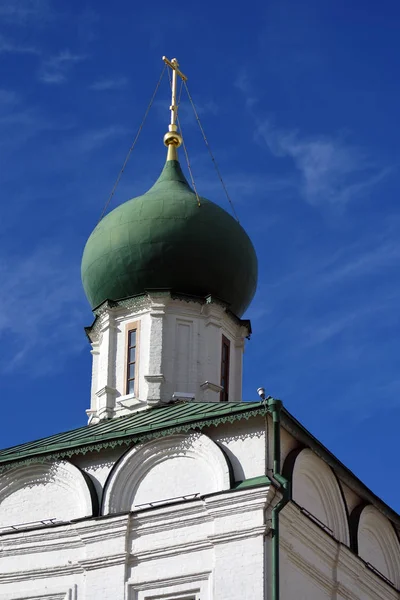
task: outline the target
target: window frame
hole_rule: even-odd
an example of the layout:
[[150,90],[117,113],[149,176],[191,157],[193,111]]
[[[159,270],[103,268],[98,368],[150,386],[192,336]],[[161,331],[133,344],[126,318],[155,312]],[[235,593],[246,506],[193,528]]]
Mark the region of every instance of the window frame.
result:
[[[231,342],[226,336],[222,334],[221,349],[221,355],[220,378],[220,385],[223,386],[223,376],[225,375],[226,384],[220,392],[220,402],[229,402],[229,390],[230,368],[230,350]],[[225,361],[227,365],[226,371],[224,374],[224,348],[228,349],[227,350],[227,360]]]
[[[138,380],[139,368],[139,359],[140,337],[140,321],[134,321],[126,324],[125,329],[125,345],[124,368],[124,389],[125,395],[130,395],[133,393],[134,397],[138,397],[139,384]],[[129,335],[132,331],[136,331],[136,340],[135,347],[136,351],[135,358],[134,387],[133,392],[129,392],[129,381],[132,381],[129,377],[129,367],[131,363],[129,361],[129,348],[130,350],[129,341],[130,335]]]

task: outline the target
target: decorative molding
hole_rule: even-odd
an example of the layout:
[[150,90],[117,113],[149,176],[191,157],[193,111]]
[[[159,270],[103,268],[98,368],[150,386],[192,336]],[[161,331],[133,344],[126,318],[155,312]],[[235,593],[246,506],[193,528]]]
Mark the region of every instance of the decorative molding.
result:
[[199,420],[168,427],[164,429],[156,431],[149,430],[142,434],[136,434],[112,439],[100,440],[95,442],[87,443],[77,447],[63,449],[14,461],[9,463],[4,463],[0,465],[0,473],[5,472],[17,465],[26,465],[35,462],[44,462],[51,460],[63,459],[69,457],[77,455],[85,455],[91,452],[99,452],[104,449],[110,448],[113,449],[119,446],[130,445],[133,443],[139,443],[155,439],[159,439],[173,435],[190,432],[194,430],[201,430],[207,427],[213,426],[217,427],[219,424],[232,423],[239,420],[246,421],[255,416],[265,414],[265,408],[260,402],[260,407],[257,407],[244,413],[230,413],[209,419]]
[[101,354],[100,353],[100,345],[98,341],[92,343],[92,349],[90,352],[93,356]]
[[[4,523],[3,527],[15,526],[19,523],[9,523],[2,518],[2,503],[14,493],[22,489],[38,485],[54,485],[64,491],[74,503],[74,510],[68,518],[73,519],[95,515],[96,511],[95,503],[97,496],[91,480],[85,475],[77,467],[66,461],[43,461],[41,462],[34,462],[29,465],[19,465],[7,471],[0,476],[0,523]],[[43,519],[49,519],[65,521],[65,514],[61,518],[57,514],[58,506],[55,506],[53,515],[43,515]],[[46,493],[43,487],[42,494]],[[27,522],[33,520],[27,518]]]
[[334,471],[338,479],[349,487],[349,489],[359,497],[361,501],[370,503],[374,506],[393,523],[400,535],[400,520],[399,515],[379,498],[364,484],[330,452],[302,425],[286,410],[282,409],[282,427],[296,440],[301,444],[309,448],[324,462]]
[[98,342],[102,325],[102,319],[103,315],[111,314],[117,323],[131,313],[137,313],[149,310],[150,306],[150,300],[147,294],[143,294],[117,301],[106,301],[93,311],[95,318],[91,326],[85,327],[85,331],[88,337],[91,342]]
[[210,390],[214,392],[219,393],[224,389],[221,385],[207,381],[206,381],[200,385],[200,388],[205,391]]
[[[361,512],[359,519],[357,535],[358,549],[358,553],[362,560],[373,563],[363,551],[363,541],[362,536],[365,534],[375,541],[375,552],[377,551],[381,554],[387,569],[387,573],[381,573],[395,586],[400,587],[400,545],[394,530],[389,520],[380,513],[376,508],[371,505],[367,505]],[[372,567],[379,571],[376,565],[371,564]]]
[[[327,519],[326,526],[330,528],[336,538],[347,545],[350,544],[349,530],[346,510],[342,494],[335,476],[329,467],[309,449],[305,448],[299,452],[297,448],[289,454],[285,462],[292,464],[292,477],[293,500],[297,501],[302,505],[302,499],[299,493],[302,485],[307,487],[311,481],[318,495]],[[295,460],[290,459],[292,454],[295,456]],[[303,506],[307,510],[313,507]],[[283,468],[287,473],[287,468]]]
[[330,559],[338,541],[318,524],[315,520],[311,518],[300,509],[302,508],[294,502],[290,502],[281,513],[282,529],[286,527],[288,534],[302,541],[307,547],[315,549],[321,557],[328,557]]
[[169,291],[155,291],[153,292],[147,291],[150,302],[150,316],[153,318],[163,318],[166,313],[166,309],[171,299],[171,295]]
[[133,394],[129,394],[131,395],[121,396],[116,402],[117,405],[116,410],[117,415],[120,416],[134,412],[137,412],[148,408],[149,404],[145,401],[139,399]]
[[194,526],[200,526],[212,522],[212,518],[207,512],[204,501],[200,497],[188,502],[187,500],[174,504],[163,505],[158,508],[151,507],[139,509],[134,512],[131,524],[132,531],[132,535],[138,535],[143,536],[156,534],[162,532],[174,530]]
[[210,513],[217,512],[226,515],[244,511],[257,510],[260,508],[266,508],[275,494],[275,488],[271,485],[265,485],[252,488],[235,490],[237,489],[226,490],[226,493],[218,495],[214,494],[203,497],[208,509]]
[[177,545],[173,545],[157,548],[152,548],[152,549],[140,552],[133,552],[130,558],[130,564],[134,566],[142,562],[146,562],[154,560],[159,560],[165,557],[180,556],[195,552],[212,549],[214,544],[212,540],[205,539],[201,540],[197,540],[192,542],[184,542]]
[[118,329],[114,321],[114,315],[110,312],[106,312],[108,313],[103,313],[100,320],[99,329],[100,339],[105,332],[109,331],[107,330],[114,329],[114,330]]
[[[306,560],[300,552],[294,550],[291,544],[287,542],[288,541],[281,537],[281,548],[285,553],[290,562],[298,568],[303,573],[305,573],[326,592],[330,595],[334,592],[338,590],[338,582],[333,581],[331,577],[325,574],[322,570],[317,568],[314,564]],[[359,596],[353,593],[341,584],[341,590],[343,592],[343,598],[347,600],[360,600]]]
[[147,590],[152,589],[155,587],[166,587],[175,586],[179,584],[185,584],[195,582],[204,581],[208,580],[212,573],[211,571],[205,571],[199,572],[179,576],[161,580],[160,579],[150,580],[146,580],[146,582],[130,584],[137,590]]
[[257,537],[264,537],[268,532],[268,528],[264,525],[260,526],[252,527],[241,530],[234,530],[227,532],[219,534],[213,534],[208,536],[208,538],[214,547],[216,545],[230,543],[245,539]]
[[212,518],[207,513],[191,518],[185,517],[185,508],[183,508],[183,502],[179,506],[182,514],[180,518],[168,519],[163,523],[144,523],[133,528],[135,533],[141,536],[152,535],[163,532],[168,531],[180,529],[184,529],[188,527],[203,525],[207,523],[212,522]]
[[[303,568],[301,562],[307,553],[304,549],[311,550],[326,567],[327,572],[331,572],[333,562],[337,563],[338,572],[342,573],[341,580],[345,577],[357,583],[364,596],[354,596],[352,592],[345,588],[344,598],[357,599],[368,597],[372,589],[378,598],[397,598],[393,585],[378,573],[372,570],[368,564],[360,557],[355,554],[346,546],[336,540],[302,512],[299,506],[292,502],[287,505],[282,513],[281,540],[281,546],[299,567],[313,576],[314,570],[320,578],[325,578],[326,585],[331,585],[330,591],[332,594],[332,579],[326,576],[312,564],[307,568],[307,561]],[[343,583],[338,581],[338,591],[342,590]]]
[[117,464],[111,472],[105,486],[103,505],[103,514],[117,513],[122,511],[131,509],[137,491],[141,482],[147,473],[156,465],[164,461],[178,456],[189,457],[204,462],[214,475],[214,492],[230,488],[230,474],[227,460],[217,445],[209,438],[203,434],[197,433],[187,435],[177,435],[136,446],[129,451],[125,455]]
[[76,531],[82,543],[86,545],[90,544],[107,543],[109,540],[121,538],[125,539],[127,531],[130,530],[131,513],[128,512],[120,515],[104,517],[94,520],[83,521],[76,523]]
[[[374,598],[390,598],[397,600],[398,596],[394,588],[368,568],[366,564],[358,557],[348,552],[346,548],[336,541],[329,556],[320,553],[319,549],[311,545],[306,546],[313,551],[320,561],[322,557],[327,568],[325,572],[330,573],[334,562],[337,576],[336,582],[322,570],[317,568],[314,563],[304,558],[305,554],[293,546],[293,542],[288,540],[285,536],[281,536],[281,548],[291,563],[307,574],[310,578],[331,594],[335,592],[341,598],[348,600],[359,600],[371,597],[371,592],[375,594]],[[342,580],[346,578],[357,584],[357,593],[349,589]],[[301,540],[300,536],[296,539]]]
[[189,575],[185,575],[173,578],[155,580],[128,584],[126,596],[128,600],[200,600],[200,598],[204,600],[209,597],[209,579],[212,573],[190,573]]
[[144,375],[145,380],[150,383],[161,383],[165,381],[165,376],[162,374],[153,374],[149,375]]
[[75,564],[48,567],[40,569],[36,569],[4,573],[0,573],[0,584],[4,584],[11,583],[41,579],[47,580],[52,577],[58,577],[69,576],[83,573],[84,572],[82,568],[78,563],[73,563]]
[[128,582],[126,596],[128,600],[197,600],[209,598],[209,580],[212,574],[211,572],[197,572],[170,578],[134,583]]
[[95,570],[102,569],[119,565],[125,565],[128,561],[128,554],[125,552],[117,554],[101,556],[96,558],[79,560],[77,561],[84,571],[90,571]]
[[2,534],[1,539],[1,557],[18,556],[41,553],[57,552],[66,547],[77,550],[83,548],[83,543],[76,530],[71,528],[71,522],[60,524],[52,528],[44,526],[40,529],[28,530],[24,530],[17,532],[11,532]]
[[25,592],[23,595],[18,594],[16,597],[15,593],[8,593],[4,595],[0,595],[0,600],[77,600],[77,587],[78,586],[74,585],[66,590],[58,586],[54,588],[52,592],[48,591],[49,586],[46,584],[46,593],[43,593],[43,589],[32,589],[27,596]]
[[103,397],[103,396],[107,396],[109,395],[113,397],[119,396],[119,391],[114,388],[107,385],[106,385],[100,389],[95,393],[96,395],[99,399]]

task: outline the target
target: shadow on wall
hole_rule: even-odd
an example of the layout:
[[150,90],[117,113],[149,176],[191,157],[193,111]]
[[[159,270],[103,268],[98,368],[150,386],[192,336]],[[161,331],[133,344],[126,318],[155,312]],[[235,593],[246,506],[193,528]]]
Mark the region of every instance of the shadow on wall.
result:
[[373,506],[362,503],[355,507],[350,516],[345,496],[340,483],[332,469],[308,448],[298,448],[289,453],[284,464],[284,476],[292,479],[292,494],[293,500],[300,508],[306,514],[336,540],[351,548],[359,557],[397,588],[400,588],[400,545],[392,523]]

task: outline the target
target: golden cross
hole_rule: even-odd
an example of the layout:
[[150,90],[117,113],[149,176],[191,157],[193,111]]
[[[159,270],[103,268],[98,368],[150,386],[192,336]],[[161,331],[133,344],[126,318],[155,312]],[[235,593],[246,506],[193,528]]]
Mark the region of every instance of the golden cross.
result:
[[182,81],[187,81],[187,77],[178,69],[179,64],[176,58],[174,58],[170,61],[167,57],[163,56],[162,58],[166,65],[170,67],[172,71],[172,97],[170,109],[171,111],[171,126],[170,131],[176,131],[176,118],[178,107],[176,102],[177,90],[177,76],[181,77]]

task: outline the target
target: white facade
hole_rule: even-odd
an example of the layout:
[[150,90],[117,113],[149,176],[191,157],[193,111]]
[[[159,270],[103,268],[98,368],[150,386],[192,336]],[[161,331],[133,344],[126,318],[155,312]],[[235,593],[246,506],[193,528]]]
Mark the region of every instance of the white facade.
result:
[[[233,600],[270,598],[271,510],[280,494],[265,476],[271,469],[269,417],[260,416],[204,427],[202,432],[191,432],[156,438],[137,445],[74,455],[68,460],[50,460],[12,467],[0,476],[0,600],[47,599],[91,600]],[[283,420],[282,443],[284,470],[293,480],[293,499],[281,513],[281,598],[301,600],[357,600],[398,599],[400,583],[400,548],[393,524],[382,511],[391,512],[382,505],[374,506],[360,492],[360,482],[342,481],[336,471],[309,448],[305,449]]]
[[[221,302],[172,296],[167,292],[154,292],[122,302],[102,305],[88,334],[92,343],[93,365],[89,432],[93,432],[93,444],[62,447],[64,436],[57,438],[56,450],[45,452],[50,440],[36,446],[37,456],[24,457],[24,445],[15,450],[13,464],[0,459],[0,600],[244,600],[271,600],[272,510],[281,497],[279,485],[273,480],[272,425],[263,403],[254,403],[251,412],[242,411],[241,398],[243,345],[250,332],[249,323],[235,318]],[[400,518],[384,505],[287,414],[282,413],[281,454],[284,476],[292,482],[292,498],[280,515],[281,600],[400,600]],[[128,331],[136,330],[135,393],[127,394]],[[120,423],[122,430],[150,414],[141,438],[128,440],[107,435]],[[220,402],[222,372],[221,343],[229,344],[229,402]],[[172,431],[159,429],[166,413],[195,415]],[[207,422],[207,411],[212,406],[222,417]],[[196,414],[206,415],[203,420],[196,421]]]
[[[105,304],[100,310],[96,321],[89,334],[92,345],[93,364],[92,377],[91,404],[88,411],[89,423],[95,423],[100,420],[123,415],[160,402],[167,403],[176,398],[190,398],[197,401],[219,401],[221,388],[221,347],[222,335],[230,342],[230,354],[229,397],[237,402],[242,400],[242,365],[245,339],[250,334],[248,322],[239,320],[221,303],[210,298],[209,302],[182,297],[173,297],[167,292],[154,292],[114,305]],[[138,342],[135,393],[127,394],[126,384],[127,342],[128,330],[136,328]]]

